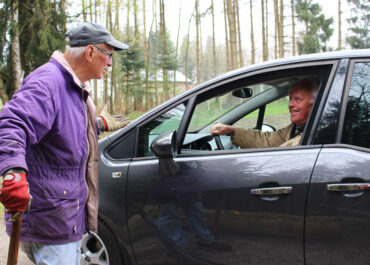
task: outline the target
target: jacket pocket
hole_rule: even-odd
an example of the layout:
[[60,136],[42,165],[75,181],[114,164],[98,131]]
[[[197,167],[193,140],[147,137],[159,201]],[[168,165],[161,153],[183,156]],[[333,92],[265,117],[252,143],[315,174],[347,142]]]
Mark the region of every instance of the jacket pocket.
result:
[[81,223],[81,218],[83,218],[83,210],[79,204],[79,190],[80,183],[55,182],[43,181],[43,195],[38,198],[36,196],[32,202],[30,214],[30,223],[32,230],[35,235],[55,240],[68,238],[76,232],[76,225]]

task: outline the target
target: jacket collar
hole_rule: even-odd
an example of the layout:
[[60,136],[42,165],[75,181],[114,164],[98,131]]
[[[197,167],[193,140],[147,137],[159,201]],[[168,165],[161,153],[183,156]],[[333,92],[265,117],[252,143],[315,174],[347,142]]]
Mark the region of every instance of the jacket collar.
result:
[[51,57],[61,64],[66,71],[70,73],[75,84],[83,90],[81,91],[87,91],[89,94],[91,90],[91,88],[90,84],[88,81],[84,82],[81,82],[76,74],[66,59],[65,60],[64,54],[59,51],[55,51],[52,55]]

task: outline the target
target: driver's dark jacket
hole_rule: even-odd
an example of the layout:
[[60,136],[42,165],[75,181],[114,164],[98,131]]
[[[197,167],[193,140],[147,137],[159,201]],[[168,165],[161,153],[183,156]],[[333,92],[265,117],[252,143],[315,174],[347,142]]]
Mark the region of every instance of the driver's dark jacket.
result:
[[295,123],[291,123],[290,125],[284,128],[271,132],[262,132],[258,130],[248,129],[235,127],[235,132],[232,138],[232,144],[239,146],[243,148],[255,148],[266,147],[289,146],[294,146],[298,145],[302,134],[299,134],[291,139],[291,132]]

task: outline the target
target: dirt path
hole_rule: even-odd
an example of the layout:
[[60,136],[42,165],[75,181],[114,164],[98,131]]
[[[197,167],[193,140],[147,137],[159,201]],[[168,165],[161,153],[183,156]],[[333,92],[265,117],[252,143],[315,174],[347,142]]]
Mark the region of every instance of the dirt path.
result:
[[[7,264],[7,260],[9,241],[9,236],[6,234],[5,229],[4,217],[0,217],[0,264]],[[26,255],[20,250],[19,249],[18,264],[19,265],[33,265],[33,263],[29,261]]]

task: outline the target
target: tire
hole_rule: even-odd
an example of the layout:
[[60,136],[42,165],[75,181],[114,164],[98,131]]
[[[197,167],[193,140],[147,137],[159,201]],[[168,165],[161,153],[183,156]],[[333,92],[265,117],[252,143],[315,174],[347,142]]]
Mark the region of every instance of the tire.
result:
[[107,225],[100,220],[99,219],[98,230],[98,234],[92,232],[84,234],[81,244],[81,254],[80,265],[113,265],[124,264],[120,248],[117,240]]

